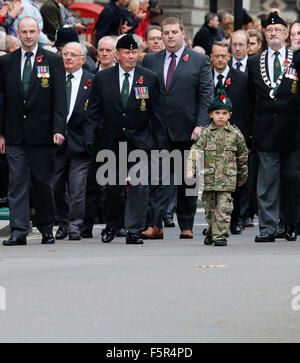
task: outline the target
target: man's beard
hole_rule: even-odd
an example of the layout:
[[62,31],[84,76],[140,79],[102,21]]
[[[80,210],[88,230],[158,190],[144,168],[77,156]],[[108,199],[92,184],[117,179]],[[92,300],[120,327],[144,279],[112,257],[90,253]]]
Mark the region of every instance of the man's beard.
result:
[[284,41],[283,43],[280,39],[276,38],[273,38],[269,40],[269,45],[271,49],[276,48],[274,49],[279,49],[283,47],[284,45]]

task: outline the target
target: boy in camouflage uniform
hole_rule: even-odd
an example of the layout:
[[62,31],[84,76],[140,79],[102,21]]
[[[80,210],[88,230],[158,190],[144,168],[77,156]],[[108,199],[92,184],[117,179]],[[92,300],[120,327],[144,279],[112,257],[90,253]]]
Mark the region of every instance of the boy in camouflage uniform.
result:
[[187,164],[187,178],[194,178],[197,160],[197,150],[204,150],[204,189],[202,197],[208,228],[204,242],[207,245],[226,246],[229,235],[229,230],[231,214],[233,207],[231,192],[235,191],[236,185],[241,186],[246,182],[248,174],[247,162],[248,158],[247,148],[242,134],[238,128],[228,123],[232,113],[232,105],[230,99],[226,97],[224,90],[221,90],[215,99],[213,99],[208,109],[212,121],[201,133],[198,139],[191,149]]

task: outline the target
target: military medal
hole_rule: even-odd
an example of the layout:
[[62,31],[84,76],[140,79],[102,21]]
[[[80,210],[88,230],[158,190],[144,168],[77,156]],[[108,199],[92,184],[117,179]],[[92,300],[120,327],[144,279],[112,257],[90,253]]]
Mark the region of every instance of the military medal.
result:
[[146,103],[145,99],[142,99],[140,109],[142,111],[146,111]]
[[292,94],[296,94],[297,90],[297,82],[298,81],[294,80],[292,85],[291,92]]
[[42,78],[41,85],[43,88],[48,88],[49,87],[49,83],[47,78]]
[[49,66],[37,66],[37,77],[40,78],[50,78]]

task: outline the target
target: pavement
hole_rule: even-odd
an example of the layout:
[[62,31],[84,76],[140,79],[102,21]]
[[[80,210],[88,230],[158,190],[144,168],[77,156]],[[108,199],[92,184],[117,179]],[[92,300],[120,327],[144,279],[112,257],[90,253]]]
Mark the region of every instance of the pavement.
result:
[[34,229],[27,246],[9,247],[0,246],[0,342],[42,342],[167,343],[228,342],[300,342],[300,236],[297,242],[278,240],[274,243],[258,244],[253,242],[258,230],[257,226],[245,229],[241,235],[231,236],[228,247],[204,246],[201,232],[205,226],[203,210],[196,215],[193,240],[178,240],[179,228],[165,229],[165,240],[146,241],[143,246],[126,245],[124,239],[117,238],[109,244],[100,243],[101,226],[94,227],[94,238],[72,242],[66,239],[50,246],[40,245],[41,237]]

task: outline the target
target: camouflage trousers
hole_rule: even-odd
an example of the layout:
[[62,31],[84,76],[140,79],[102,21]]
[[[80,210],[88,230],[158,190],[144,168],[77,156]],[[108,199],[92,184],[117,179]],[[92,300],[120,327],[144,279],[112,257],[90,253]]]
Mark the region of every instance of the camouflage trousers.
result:
[[232,209],[233,211],[233,202],[231,192],[215,191],[203,191],[202,200],[205,211],[206,220],[208,224],[207,234],[212,236],[213,240],[222,239],[227,239],[229,236],[229,231]]

